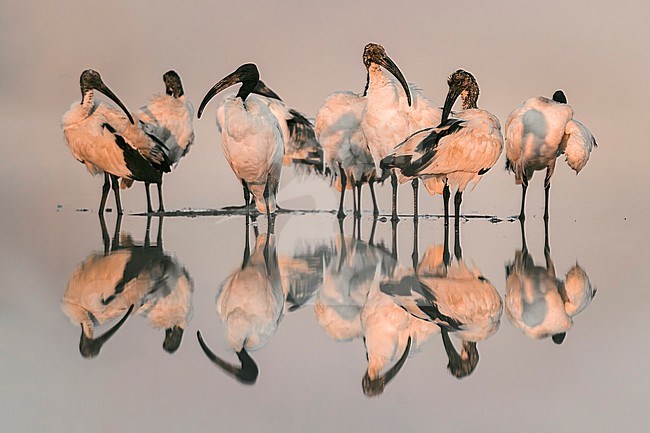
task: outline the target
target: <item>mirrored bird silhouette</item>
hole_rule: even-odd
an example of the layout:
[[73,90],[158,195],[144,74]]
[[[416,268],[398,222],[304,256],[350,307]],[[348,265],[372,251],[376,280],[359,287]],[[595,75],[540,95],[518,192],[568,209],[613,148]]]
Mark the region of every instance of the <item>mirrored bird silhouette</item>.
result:
[[596,289],[592,285],[586,272],[576,263],[567,273],[564,281],[557,278],[553,261],[551,257],[548,229],[548,224],[545,224],[545,246],[544,250],[545,266],[535,265],[533,257],[529,253],[526,242],[524,222],[520,220],[522,245],[520,250],[516,251],[514,260],[506,266],[506,314],[512,324],[523,331],[529,338],[542,339],[550,336],[557,345],[564,341],[567,332],[573,325],[573,317],[581,312],[589,305],[596,293]]

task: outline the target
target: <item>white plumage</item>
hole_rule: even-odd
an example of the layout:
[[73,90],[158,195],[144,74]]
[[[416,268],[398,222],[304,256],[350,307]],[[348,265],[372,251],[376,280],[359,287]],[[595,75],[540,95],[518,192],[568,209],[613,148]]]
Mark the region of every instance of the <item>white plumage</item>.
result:
[[361,204],[354,191],[356,186],[359,197],[362,183],[368,183],[370,188],[373,201],[373,213],[376,217],[379,212],[373,186],[378,179],[376,175],[377,171],[364,134],[361,125],[361,117],[365,105],[366,97],[352,92],[336,92],[329,95],[319,109],[316,118],[315,132],[318,140],[322,147],[326,167],[332,172],[336,189],[341,192],[341,198],[338,215],[342,219],[345,215],[343,208],[343,200],[346,189],[352,189],[356,205],[354,210],[355,216],[360,216]]
[[[475,342],[487,339],[498,330],[503,307],[501,298],[496,289],[476,268],[469,266],[458,255],[455,261],[450,262],[445,259],[449,254],[446,243],[445,247],[437,245],[430,246],[419,264],[416,273],[406,273],[400,278],[395,278],[382,284],[381,291],[393,297],[394,302],[419,321],[429,322],[440,327],[446,352],[449,359],[448,368],[454,376],[461,378],[473,372],[478,362],[478,353]],[[462,340],[462,349],[459,355],[448,337],[451,332]],[[455,248],[460,252],[460,245]],[[456,240],[459,244],[459,234]]]
[[[396,144],[400,143],[412,133],[421,129],[440,123],[441,111],[436,107],[414,87],[409,87],[400,70],[386,53],[381,44],[367,44],[364,50],[363,60],[368,72],[368,82],[366,104],[362,114],[361,126],[364,133],[378,173],[380,173],[380,163],[382,159],[392,152]],[[396,198],[397,178],[394,172],[391,176],[393,192],[393,203],[392,220],[397,221]],[[381,67],[385,68],[396,77],[397,82],[382,73]]]
[[[163,78],[166,89],[165,94],[154,95],[145,106],[141,107],[137,115],[143,129],[151,139],[160,143],[171,164],[176,167],[182,157],[187,154],[194,140],[193,120],[194,112],[193,106],[185,94],[180,78],[174,70],[164,73]],[[162,180],[158,183],[159,203],[159,213],[164,211],[162,191]],[[152,212],[148,183],[145,183],[147,197],[148,211]]]
[[[503,140],[500,123],[497,117],[485,110],[476,108],[479,90],[475,77],[460,68],[448,78],[449,90],[445,104],[443,117],[440,126],[424,129],[413,134],[397,146],[381,163],[386,167],[397,167],[402,177],[407,179],[416,176],[422,178],[426,187],[430,194],[443,194],[446,219],[448,216],[448,197],[452,189],[455,193],[456,220],[458,221],[463,193],[469,184],[476,186],[486,172],[496,163],[503,149]],[[462,97],[463,111],[453,114],[453,119],[447,118],[458,95]]]
[[505,124],[507,168],[514,172],[516,184],[522,184],[522,198],[519,218],[523,220],[525,216],[525,199],[528,182],[533,176],[534,171],[546,169],[545,186],[545,209],[544,218],[548,219],[548,203],[550,187],[550,181],[554,171],[557,156],[565,153],[568,165],[577,173],[585,166],[593,149],[597,145],[593,135],[582,123],[573,118],[573,108],[567,104],[565,94],[558,89],[552,99],[537,97],[526,100],[510,113]]
[[235,351],[242,364],[241,368],[234,367],[214,355],[205,343],[200,333],[197,334],[201,345],[207,356],[225,371],[241,381],[251,383],[257,379],[258,369],[248,352],[263,348],[275,333],[283,314],[284,296],[278,264],[274,234],[259,234],[254,251],[248,256],[248,225],[247,223],[246,245],[242,267],[231,274],[220,286],[216,301],[216,310],[225,326],[228,345]]
[[222,79],[206,94],[198,110],[199,119],[207,102],[221,90],[240,82],[243,84],[235,96],[228,97],[217,112],[218,122],[221,128],[224,155],[236,176],[243,184],[245,203],[248,204],[248,192],[252,193],[259,212],[270,213],[276,211],[276,196],[279,183],[284,152],[284,142],[277,120],[261,97],[250,94],[259,80],[259,72],[254,64],[246,64],[239,67],[236,71]]
[[548,230],[546,226],[545,266],[535,265],[533,257],[529,254],[525,240],[525,234],[522,220],[522,249],[516,252],[514,260],[506,266],[506,314],[513,325],[522,330],[528,338],[541,339],[551,336],[556,345],[563,342],[567,332],[573,325],[573,317],[583,311],[595,296],[596,290],[592,285],[586,272],[576,263],[567,273],[564,281],[557,278],[548,243]]
[[309,173],[313,172],[318,173],[323,173],[323,152],[315,136],[314,126],[311,120],[298,111],[287,106],[280,97],[260,79],[252,93],[265,97],[260,99],[267,104],[270,110],[277,119],[282,133],[284,144],[284,151],[283,166],[292,165],[299,170]]
[[[157,183],[161,180],[163,171],[170,171],[169,162],[160,145],[152,142],[138,126],[133,124],[133,119],[122,103],[103,82],[98,72],[91,70],[87,70],[82,73],[80,80],[81,91],[83,96],[81,102],[75,102],[62,118],[62,125],[66,141],[71,152],[76,159],[85,164],[88,170],[92,175],[103,173],[105,178],[99,212],[103,212],[106,199],[111,181],[116,200],[118,213],[122,213],[121,203],[119,197],[118,178],[123,178],[122,187],[129,187],[134,180]],[[121,107],[126,116],[108,104],[94,102],[94,89],[104,93]]]

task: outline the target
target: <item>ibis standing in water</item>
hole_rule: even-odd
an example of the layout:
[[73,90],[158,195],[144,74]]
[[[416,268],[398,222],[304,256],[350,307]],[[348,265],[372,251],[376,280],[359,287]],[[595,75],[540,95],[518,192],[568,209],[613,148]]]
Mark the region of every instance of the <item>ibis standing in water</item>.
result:
[[[119,193],[118,179],[123,178],[123,187],[128,187],[134,180],[152,183],[160,183],[163,172],[170,171],[169,161],[161,146],[151,141],[141,128],[134,124],[133,118],[122,102],[105,84],[97,71],[88,68],[80,76],[80,86],[82,97],[81,102],[74,102],[62,119],[62,125],[66,141],[71,152],[76,159],[85,164],[89,172],[93,175],[100,173],[105,174],[99,213],[103,213],[109,189],[113,189],[118,214],[123,214]],[[94,98],[94,90],[101,92],[115,102],[124,111],[125,116],[113,106],[103,103],[97,103]]]
[[[455,189],[455,216],[457,228],[463,192],[469,183],[478,184],[484,174],[496,163],[503,149],[503,140],[500,123],[496,116],[485,110],[478,109],[477,104],[479,89],[476,79],[469,72],[459,69],[448,78],[449,90],[444,104],[441,122],[437,127],[426,128],[413,134],[406,140],[398,145],[392,153],[382,160],[382,166],[386,168],[399,168],[403,176],[410,177],[417,176],[425,179],[425,185],[431,194],[442,193],[445,207],[445,221],[448,221],[450,189]],[[454,118],[449,118],[454,103],[460,95],[462,99],[462,111],[454,114]]]
[[[394,149],[395,145],[406,139],[410,134],[423,128],[438,124],[440,120],[440,110],[436,107],[415,88],[410,88],[399,68],[386,53],[385,49],[379,44],[370,43],[364,48],[363,59],[368,75],[366,104],[362,114],[361,125],[378,172],[380,171],[380,161]],[[397,210],[397,189],[398,181],[397,174],[392,170],[391,175],[392,194],[392,221],[398,221]],[[396,82],[382,73],[382,66],[396,78]],[[416,178],[413,183],[414,197],[417,197],[418,182]],[[417,213],[417,199],[415,205],[414,213]]]
[[509,114],[505,125],[506,145],[506,168],[514,172],[516,184],[522,184],[522,194],[520,220],[525,220],[525,199],[528,182],[533,176],[534,171],[546,169],[545,185],[545,206],[544,219],[549,220],[548,206],[551,178],[553,174],[557,156],[565,154],[568,165],[577,173],[585,166],[593,149],[597,144],[593,135],[582,123],[573,118],[574,111],[567,103],[566,97],[563,91],[557,90],[551,99],[544,97],[537,97],[526,100]]
[[316,134],[324,152],[325,164],[333,173],[335,187],[341,191],[338,219],[345,218],[343,206],[345,192],[347,188],[352,189],[354,201],[354,217],[361,217],[361,185],[368,182],[373,202],[373,216],[377,217],[379,213],[374,190],[374,183],[378,180],[374,162],[361,126],[361,117],[366,101],[366,97],[352,92],[335,92],[328,96],[316,115]]
[[[148,101],[147,105],[143,106],[137,114],[143,128],[149,137],[156,142],[162,143],[163,149],[171,164],[176,167],[182,157],[187,154],[194,140],[193,120],[194,112],[193,106],[185,94],[180,77],[173,69],[162,75],[165,86],[165,94],[156,94]],[[157,183],[158,188],[159,204],[158,212],[164,212],[162,189],[162,177],[161,182]],[[147,197],[148,212],[152,212],[151,202],[149,190],[149,183],[145,182]]]
[[238,83],[243,83],[237,94],[227,98],[222,110],[218,110],[218,120],[222,130],[222,143],[224,154],[237,178],[242,182],[245,204],[248,204],[251,192],[255,200],[257,210],[268,215],[276,210],[276,196],[281,172],[284,153],[284,144],[282,134],[276,118],[265,103],[257,95],[251,95],[259,80],[259,72],[256,65],[248,63],[241,66],[235,71],[222,79],[210,89],[203,99],[198,110],[199,119],[207,103],[219,92]]

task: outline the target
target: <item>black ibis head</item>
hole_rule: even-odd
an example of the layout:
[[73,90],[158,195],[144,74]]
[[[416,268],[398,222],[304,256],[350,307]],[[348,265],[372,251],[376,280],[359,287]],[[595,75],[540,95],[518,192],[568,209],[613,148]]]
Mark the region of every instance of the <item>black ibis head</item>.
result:
[[225,89],[239,83],[243,83],[236,96],[244,100],[253,91],[259,80],[259,72],[257,66],[251,63],[247,63],[239,67],[232,73],[223,78],[212,87],[207,93],[200,104],[197,114],[198,118],[200,118],[204,109],[207,104],[216,94]]
[[563,91],[561,90],[557,90],[553,95],[552,97],[553,101],[554,101],[565,104],[567,103],[567,99]]
[[104,94],[119,106],[127,116],[131,124],[135,124],[133,118],[128,110],[120,100],[106,85],[98,72],[92,69],[88,69],[83,71],[80,77],[80,87],[82,95],[82,101],[86,94],[92,90],[96,90]]
[[383,67],[393,75],[399,82],[402,86],[406,94],[409,107],[412,103],[410,90],[407,82],[399,68],[397,66],[387,54],[383,46],[374,43],[370,43],[365,46],[363,56],[363,61],[366,68],[368,70],[373,63]]
[[184,95],[184,92],[180,77],[174,70],[170,70],[163,75],[163,79],[165,84],[166,90],[166,94],[174,97],[175,98],[179,98]]
[[443,109],[441,121],[447,120],[451,112],[451,110],[457,98],[462,95],[463,97],[463,108],[476,108],[476,104],[479,94],[479,88],[476,80],[472,74],[462,69],[459,69],[451,74],[447,80],[449,88]]

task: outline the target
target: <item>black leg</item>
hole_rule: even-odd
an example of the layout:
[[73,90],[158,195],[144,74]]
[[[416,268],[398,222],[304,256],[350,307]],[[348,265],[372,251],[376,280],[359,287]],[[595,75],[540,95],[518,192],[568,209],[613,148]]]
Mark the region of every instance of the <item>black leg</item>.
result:
[[519,218],[520,222],[525,220],[525,200],[527,188],[527,181],[525,178],[522,182],[522,189],[521,208]]
[[419,180],[417,177],[413,179],[411,184],[412,184],[414,199],[414,205],[413,218],[416,219],[418,218],[418,196]]
[[109,174],[105,172],[104,173],[104,183],[102,187],[102,195],[98,212],[99,212],[100,216],[104,211],[106,202],[110,188],[110,183]]
[[399,221],[397,210],[397,194],[398,182],[397,175],[394,170],[391,174],[392,197],[392,212],[391,221],[395,222]]
[[248,262],[250,255],[249,234],[249,217],[248,213],[245,217],[246,224],[245,227],[245,248],[244,248],[242,264],[241,268],[244,269],[246,266]]
[[[248,187],[246,182],[242,179],[243,192],[245,204],[244,204],[246,211],[247,216],[249,215],[250,209],[250,204],[249,206],[250,198],[250,191]],[[247,219],[247,225],[248,223],[248,217]]]
[[374,180],[370,180],[372,181],[369,181],[369,186],[371,194],[373,205],[373,217],[376,219],[378,217],[379,213],[376,197],[374,189]]
[[158,196],[159,201],[159,205],[158,212],[163,212],[165,211],[163,202],[162,185],[162,176],[160,180],[157,184]]
[[397,231],[398,221],[391,221],[391,226],[392,232],[391,230],[392,238],[392,257],[396,262],[397,260],[398,255],[397,236]]
[[450,260],[449,239],[449,224],[445,224],[444,227],[444,232],[443,253],[443,262],[446,268],[450,265]]
[[362,183],[357,181],[356,185],[357,193],[358,197],[357,200],[357,208],[355,212],[355,216],[358,218],[362,217],[361,216],[361,202],[362,204],[361,197],[361,189]]
[[462,193],[460,190],[455,193],[454,199],[455,211],[455,224],[456,230],[458,230],[460,214],[460,209],[462,201]]
[[340,171],[339,169],[340,174],[341,184],[341,189],[340,204],[337,216],[340,219],[344,219],[346,215],[343,209],[345,192],[347,185],[347,177],[345,173],[341,167],[339,165]]
[[110,174],[112,187],[115,198],[118,216],[123,214],[123,212],[121,204],[119,188],[119,179],[117,176],[111,175]]
[[265,184],[265,188],[263,194],[266,210],[267,221],[270,223],[271,219],[271,216],[269,204],[270,189],[269,184],[269,179],[267,176],[267,180]]
[[354,179],[349,179],[350,183],[351,187],[352,185],[351,191],[353,195],[353,215],[355,219],[357,215],[357,208],[358,210],[357,203],[357,197],[356,192]]
[[545,186],[545,208],[544,215],[543,217],[545,222],[548,222],[549,216],[549,204],[550,184],[550,180]]
[[110,250],[110,239],[107,228],[103,212],[101,212],[97,215],[99,215],[100,225],[102,233],[102,239],[104,247],[104,255],[108,255],[108,254]]
[[413,228],[414,232],[413,243],[412,262],[414,271],[417,273],[417,269],[419,260],[419,255],[418,227],[419,223],[417,218],[414,218],[413,223]]
[[163,245],[163,216],[159,216],[159,222],[157,236],[157,242],[156,246],[162,249]]
[[120,245],[119,240],[120,242],[120,235],[121,227],[122,215],[118,214],[115,225],[113,237],[111,246],[111,250],[114,251],[118,249]]
[[456,260],[461,260],[462,258],[462,251],[460,239],[460,230],[458,226],[456,226],[455,233],[454,256],[455,255]]
[[443,190],[444,217],[444,222],[446,227],[447,226],[449,222],[449,209],[450,189],[449,187],[446,183]]
[[369,245],[373,246],[374,244],[374,239],[377,223],[377,218],[373,218],[373,221],[371,229],[371,233],[369,239]]

